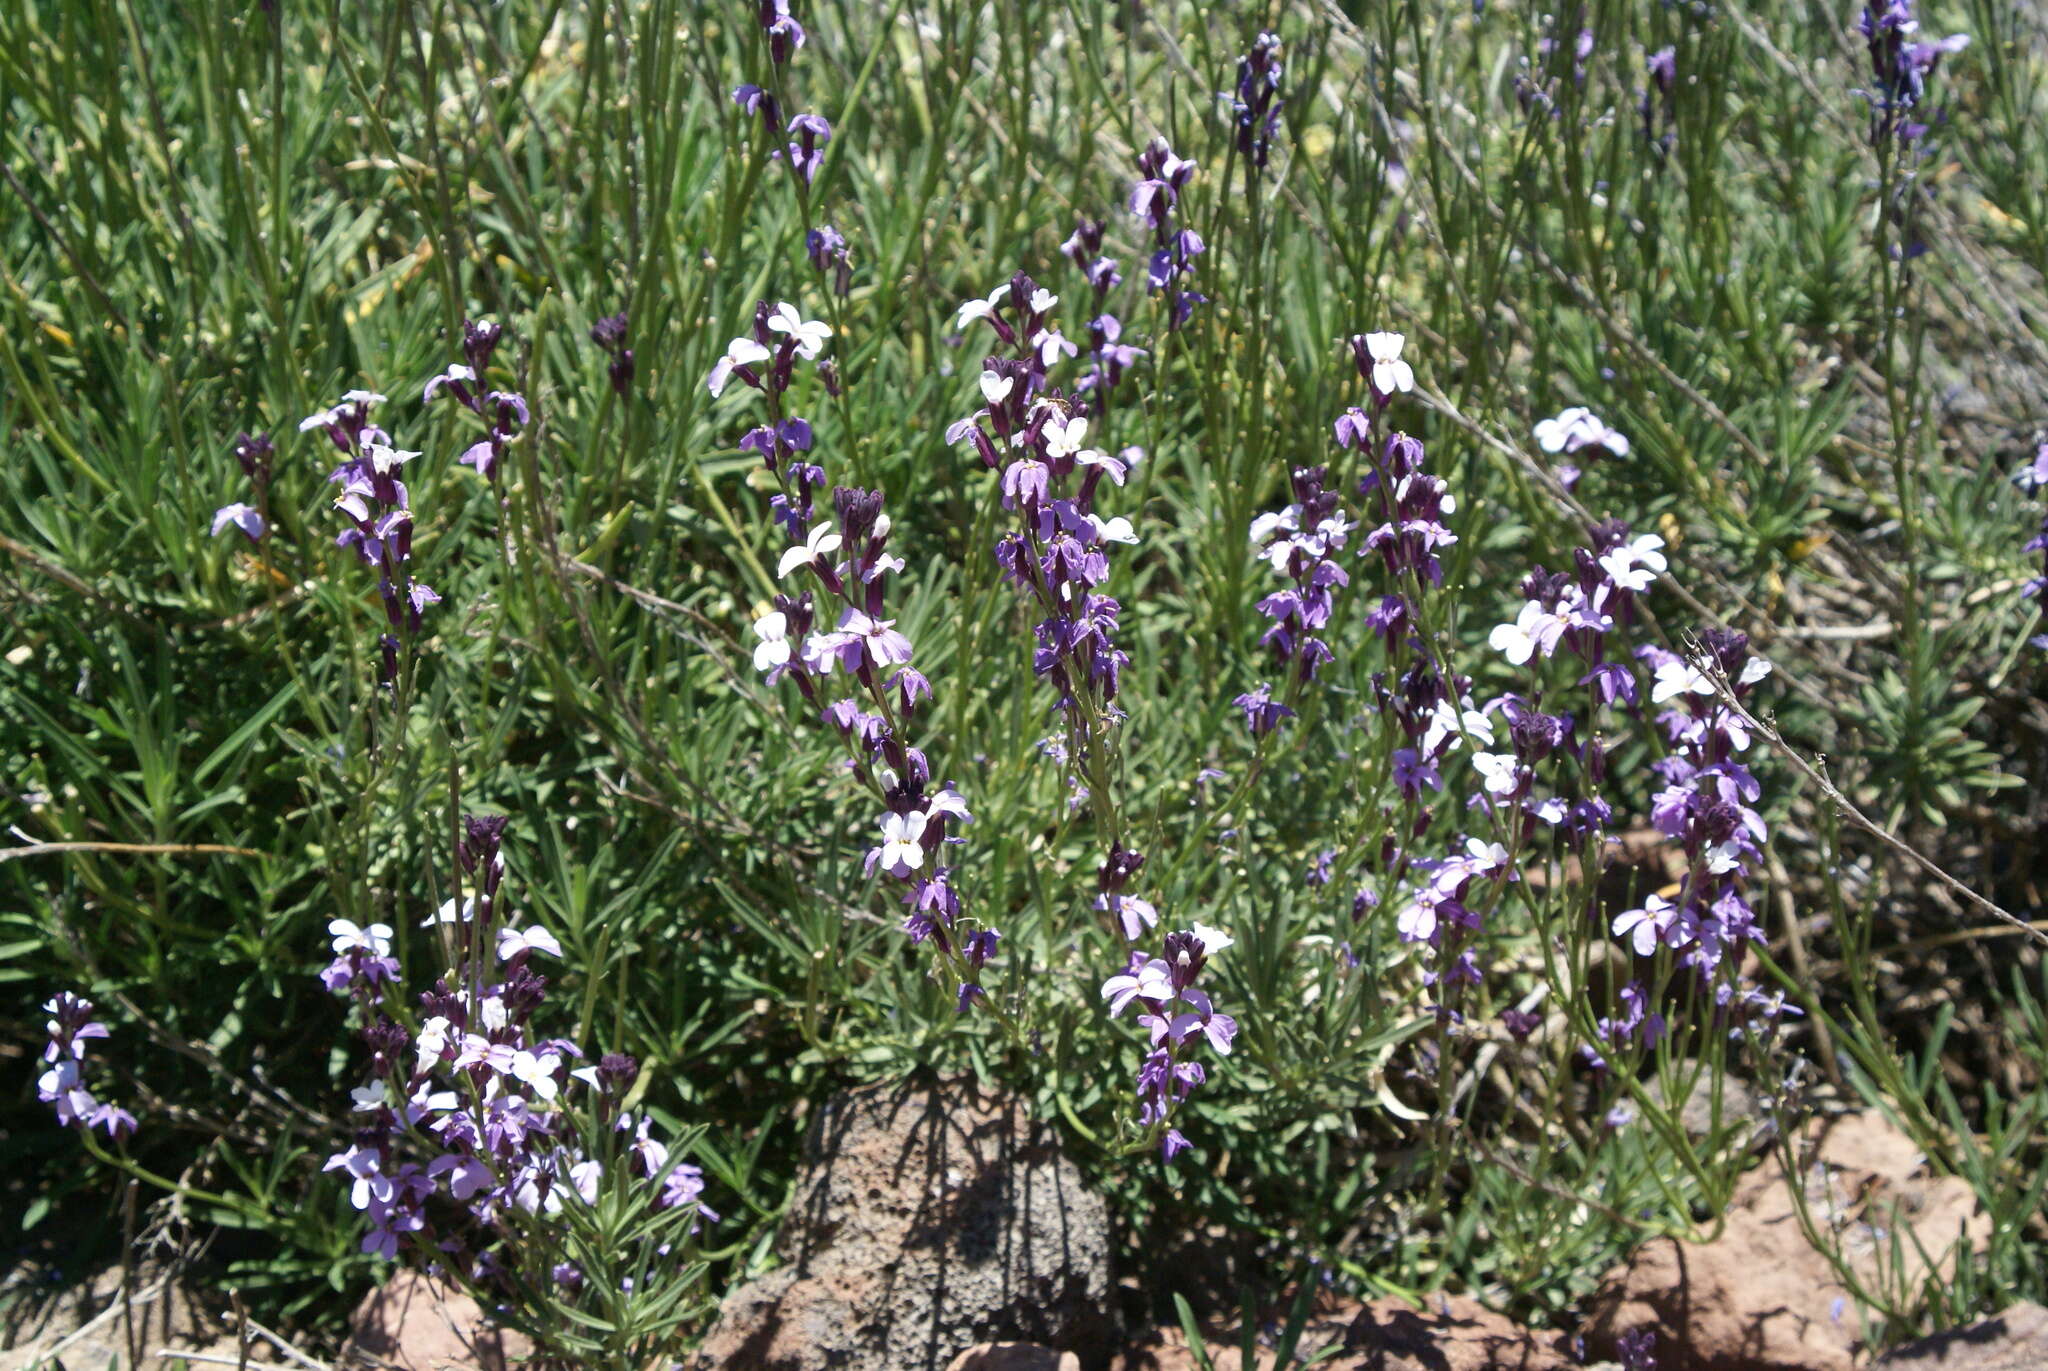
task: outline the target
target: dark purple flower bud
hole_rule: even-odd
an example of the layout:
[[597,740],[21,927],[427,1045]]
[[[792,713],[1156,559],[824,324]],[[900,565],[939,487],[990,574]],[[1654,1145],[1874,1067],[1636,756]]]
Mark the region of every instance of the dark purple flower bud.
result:
[[462,346],[465,358],[476,378],[480,381],[490,364],[493,354],[503,335],[502,326],[489,320],[465,320]]
[[1739,679],[1749,656],[1747,635],[1738,631],[1720,628],[1708,628],[1699,633],[1699,639],[1720,669],[1732,681]]
[[1085,272],[1089,271],[1091,262],[1100,253],[1105,226],[1101,221],[1082,218],[1077,221],[1074,231],[1062,245],[1061,250],[1076,266]]
[[622,1093],[632,1085],[639,1073],[639,1065],[632,1056],[618,1053],[606,1053],[600,1059],[596,1067],[597,1074],[602,1087],[611,1093]]
[[243,432],[238,434],[234,447],[234,453],[245,474],[259,489],[268,482],[271,469],[270,460],[274,453],[274,445],[268,433],[263,431],[253,435]]
[[[545,999],[547,979],[520,964],[503,987],[501,997],[509,1014],[515,1022],[525,1020]],[[528,954],[522,953],[518,955],[523,959]]]
[[508,816],[464,816],[464,833],[458,845],[458,858],[466,874],[474,874],[480,867],[488,869],[494,866],[502,845],[503,834],[509,822]]
[[1120,891],[1144,866],[1146,859],[1144,854],[1115,846],[1098,870],[1098,889],[1106,894]]
[[869,537],[875,531],[883,506],[883,492],[849,487],[836,487],[832,493],[833,506],[842,527],[842,536],[848,544],[854,544]]
[[363,1036],[372,1053],[372,1073],[380,1078],[390,1076],[399,1064],[400,1056],[410,1039],[408,1030],[386,1017],[381,1017],[363,1030]]
[[1191,932],[1172,932],[1164,938],[1163,954],[1168,966],[1170,979],[1176,993],[1186,990],[1196,982],[1206,962],[1206,948],[1201,939]]
[[630,391],[635,373],[635,356],[632,349],[622,347],[615,355],[608,367],[608,374],[611,386],[616,395],[623,397]]
[[628,314],[622,311],[616,314],[599,318],[589,330],[590,339],[608,354],[615,353],[624,344],[629,328]]

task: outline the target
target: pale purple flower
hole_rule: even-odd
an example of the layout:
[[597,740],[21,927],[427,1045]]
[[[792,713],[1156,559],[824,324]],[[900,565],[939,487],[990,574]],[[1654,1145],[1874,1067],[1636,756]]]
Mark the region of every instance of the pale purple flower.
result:
[[1260,683],[1251,690],[1235,697],[1232,703],[1244,713],[1247,727],[1254,736],[1271,732],[1286,718],[1295,717],[1296,711],[1273,698],[1268,684]]
[[563,956],[562,948],[554,935],[538,924],[521,930],[510,927],[499,929],[497,940],[497,955],[500,962],[535,952],[541,952],[559,959]]
[[1165,1002],[1173,998],[1175,991],[1169,965],[1159,957],[1145,958],[1134,952],[1129,967],[1122,973],[1107,979],[1101,987],[1102,998],[1108,1001],[1111,1017],[1117,1017],[1136,1000]]
[[1628,939],[1638,955],[1647,957],[1654,953],[1659,942],[1667,938],[1676,924],[1678,909],[1671,901],[1660,895],[1651,894],[1643,907],[1627,910],[1616,916],[1611,927],[1614,937]]
[[707,389],[713,397],[719,396],[733,375],[738,374],[750,384],[758,384],[748,368],[771,359],[774,353],[751,337],[738,337],[733,339],[707,378]]
[[255,508],[243,503],[232,503],[217,510],[212,521],[212,536],[218,537],[229,525],[238,528],[252,543],[260,541],[268,530],[261,513]]

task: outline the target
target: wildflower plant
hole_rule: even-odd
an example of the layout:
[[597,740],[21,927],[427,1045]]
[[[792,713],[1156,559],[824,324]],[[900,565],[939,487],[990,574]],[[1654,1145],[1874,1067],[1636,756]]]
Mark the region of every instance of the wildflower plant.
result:
[[[0,9],[3,431],[0,752],[10,774],[0,975],[31,985],[24,1155],[53,1200],[98,1201],[111,1167],[183,1190],[188,1215],[241,1225],[253,1316],[333,1318],[390,1257],[440,1265],[565,1361],[682,1355],[703,1296],[750,1273],[799,1159],[791,1119],[846,1081],[969,1070],[1026,1098],[1118,1207],[1124,1266],[1157,1298],[1191,1240],[1255,1284],[1307,1257],[1346,1288],[1463,1286],[1556,1326],[1633,1242],[1709,1227],[1756,1138],[1726,1082],[1739,1076],[1787,1136],[1808,1082],[1885,1107],[2001,1221],[1943,1290],[1858,1294],[1893,1338],[1932,1301],[1952,1321],[2048,1288],[2025,1218],[2040,1206],[2043,1030],[2028,908],[2042,776],[2022,621],[2042,568],[1995,494],[2040,440],[2044,239],[2039,16],[1985,1],[1819,7],[1388,5],[1231,14],[1200,7],[680,5],[444,7],[410,28],[274,5],[200,28],[151,0],[105,15],[56,0]],[[1909,851],[2023,913],[1988,936]],[[460,818],[483,798],[519,819],[493,839]]]
[[566,1038],[544,1037],[538,1021],[561,943],[543,926],[517,924],[502,855],[505,817],[467,817],[456,855],[463,885],[425,924],[446,969],[408,1005],[389,927],[332,921],[334,961],[320,976],[327,989],[348,998],[368,1057],[368,1078],[350,1093],[352,1135],[322,1169],[340,1173],[365,1226],[362,1251],[446,1277],[535,1337],[545,1356],[561,1365],[640,1366],[704,1306],[698,1238],[719,1216],[705,1204],[702,1170],[682,1158],[695,1134],[668,1135],[636,1101],[647,1091],[636,1060],[620,1053],[589,1054]]

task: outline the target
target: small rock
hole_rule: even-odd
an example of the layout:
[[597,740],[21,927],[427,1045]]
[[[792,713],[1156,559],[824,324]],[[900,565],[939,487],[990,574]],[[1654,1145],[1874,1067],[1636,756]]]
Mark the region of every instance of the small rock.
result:
[[341,1356],[342,1366],[396,1367],[403,1371],[505,1371],[533,1354],[533,1345],[523,1334],[491,1324],[476,1301],[449,1283],[434,1281],[415,1271],[400,1270],[384,1285],[368,1293],[350,1318],[350,1334]]
[[[1296,1361],[1331,1353],[1315,1363],[1319,1371],[1564,1371],[1577,1365],[1562,1352],[1559,1337],[1532,1331],[1464,1296],[1438,1296],[1421,1311],[1399,1297],[1383,1297],[1366,1304],[1346,1300],[1313,1315],[1295,1348]],[[1123,1355],[1118,1371],[1196,1371],[1198,1364],[1180,1328],[1161,1329]],[[1206,1352],[1215,1371],[1245,1371],[1239,1331],[1224,1327],[1205,1334]],[[1254,1371],[1275,1371],[1275,1355],[1269,1345],[1254,1350]]]
[[[1863,1349],[1856,1308],[1829,1261],[1806,1241],[1782,1163],[1775,1156],[1738,1183],[1719,1238],[1699,1245],[1659,1238],[1643,1245],[1607,1277],[1588,1303],[1587,1343],[1597,1355],[1614,1355],[1618,1334],[1645,1327],[1656,1333],[1659,1371],[1851,1371]],[[1832,1239],[1861,1283],[1915,1288],[1932,1272],[1950,1272],[1958,1236],[1980,1250],[1990,1232],[1967,1181],[1923,1175],[1924,1160],[1912,1142],[1874,1113],[1843,1116],[1808,1129],[1809,1164],[1800,1180],[1813,1223]],[[1904,1272],[1888,1272],[1895,1228],[1904,1230]],[[1934,1259],[1932,1267],[1917,1254],[1922,1246]]]
[[979,1344],[962,1352],[949,1364],[948,1371],[1080,1371],[1080,1361],[1072,1352],[1063,1352],[1035,1343],[1004,1342]]
[[[1724,1134],[1747,1125],[1748,1137],[1745,1146],[1756,1147],[1769,1141],[1770,1125],[1756,1092],[1740,1077],[1724,1072],[1721,1081],[1718,1123]],[[1678,1122],[1692,1138],[1706,1138],[1714,1134],[1716,1119],[1713,1076],[1694,1060],[1688,1059],[1677,1063],[1674,1074],[1692,1083],[1678,1114]],[[1661,1080],[1651,1080],[1648,1085],[1648,1094],[1660,1104],[1665,1104],[1665,1092]]]
[[2048,1308],[2032,1302],[2022,1302],[1987,1320],[1924,1338],[1899,1347],[1877,1360],[1872,1371],[1887,1371],[2035,1371],[2048,1366]]
[[806,1145],[805,1167],[774,1247],[785,1265],[729,1293],[693,1364],[705,1371],[943,1371],[960,1347],[1001,1339],[1023,1339],[1071,1350],[1084,1360],[1106,1356],[1112,1345],[1109,1217],[1102,1197],[1089,1191],[1050,1131],[1030,1121],[1019,1103],[955,1080],[932,1087],[874,1087],[833,1097],[818,1113]]

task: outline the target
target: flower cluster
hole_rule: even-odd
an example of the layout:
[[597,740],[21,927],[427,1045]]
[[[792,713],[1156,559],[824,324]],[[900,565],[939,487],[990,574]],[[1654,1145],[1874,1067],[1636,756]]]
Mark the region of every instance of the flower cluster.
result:
[[1128,475],[1127,460],[1087,446],[1090,424],[1084,401],[1047,388],[1047,368],[1063,353],[1073,352],[1049,318],[1059,299],[1021,273],[983,300],[968,301],[960,310],[961,324],[985,320],[1003,342],[1019,350],[1018,357],[989,357],[977,381],[983,406],[948,429],[949,442],[970,441],[986,467],[1000,470],[1001,504],[1015,516],[1012,528],[997,537],[994,553],[1005,577],[1043,617],[1035,628],[1034,673],[1053,687],[1066,724],[1068,752],[1085,760],[1123,716],[1115,703],[1127,655],[1118,642],[1120,603],[1100,590],[1110,575],[1109,553],[1116,545],[1135,545],[1139,539],[1128,518],[1097,515],[1094,506],[1104,478],[1121,487]]
[[107,1026],[93,1018],[93,1002],[66,991],[45,1002],[43,1009],[51,1016],[46,1025],[49,1040],[43,1052],[43,1060],[50,1065],[37,1080],[39,1101],[52,1105],[59,1125],[101,1129],[110,1138],[119,1139],[134,1135],[137,1125],[134,1115],[119,1107],[99,1100],[84,1086],[83,1067],[87,1040],[108,1038]]
[[[1740,757],[1751,742],[1747,721],[1720,696],[1724,686],[1738,701],[1770,672],[1770,663],[1750,654],[1745,634],[1716,628],[1699,634],[1705,655],[1699,665],[1654,645],[1645,645],[1635,654],[1655,671],[1650,702],[1667,706],[1658,716],[1672,750],[1652,766],[1665,786],[1653,799],[1650,819],[1661,833],[1684,850],[1687,870],[1673,898],[1652,894],[1641,907],[1624,911],[1613,920],[1612,931],[1642,959],[1673,952],[1677,966],[1694,970],[1701,984],[1712,987],[1715,1006],[1724,1011],[1738,1006],[1751,1024],[1768,1026],[1786,1011],[1781,999],[1741,985],[1736,956],[1743,944],[1764,940],[1744,891],[1769,830],[1756,808],[1762,788]],[[1603,1034],[1617,1042],[1636,1032],[1653,1041],[1662,1021],[1642,1012],[1640,986],[1632,999],[1624,993],[1624,1016],[1602,1023]]]
[[1088,323],[1089,355],[1087,368],[1075,387],[1077,398],[1086,398],[1090,414],[1098,424],[1106,420],[1115,392],[1125,374],[1146,351],[1121,341],[1123,330],[1120,319],[1106,308],[1108,293],[1123,281],[1116,259],[1102,254],[1104,223],[1083,218],[1062,246],[1062,251],[1083,274],[1094,296],[1095,314]]
[[1163,293],[1168,309],[1168,329],[1183,327],[1196,307],[1208,298],[1186,286],[1195,258],[1206,250],[1202,238],[1191,227],[1174,228],[1182,191],[1195,173],[1195,163],[1176,156],[1164,137],[1154,137],[1137,159],[1141,177],[1134,185],[1128,202],[1131,213],[1153,230],[1154,248],[1148,267],[1148,285],[1154,293]]
[[1269,161],[1272,140],[1278,128],[1282,102],[1281,85],[1284,69],[1281,43],[1276,34],[1260,32],[1249,51],[1239,58],[1236,90],[1232,105],[1235,149],[1245,159],[1248,177],[1266,169]]
[[380,637],[383,685],[390,687],[398,680],[400,647],[417,638],[424,610],[442,598],[429,585],[412,577],[410,569],[414,518],[406,485],[398,478],[402,467],[422,454],[392,447],[390,435],[370,420],[370,407],[384,402],[384,396],[360,389],[345,393],[340,404],[302,419],[298,429],[303,433],[324,431],[343,458],[328,479],[342,489],[334,504],[352,523],[336,540],[336,546],[353,548],[365,565],[375,570],[390,631]]
[[[801,196],[806,195],[824,159],[825,148],[832,138],[831,126],[821,115],[801,113],[784,121],[781,104],[773,93],[757,84],[747,83],[736,86],[731,98],[742,111],[761,120],[764,133],[776,145],[769,154],[772,159],[786,161]],[[789,11],[787,0],[758,0],[757,17],[767,42],[771,63],[778,68],[789,61],[806,40],[805,30]]]
[[[1319,635],[1330,622],[1336,591],[1348,585],[1349,578],[1337,559],[1355,525],[1344,515],[1339,494],[1327,487],[1328,470],[1325,466],[1299,467],[1289,474],[1293,501],[1283,508],[1260,515],[1251,525],[1250,535],[1261,559],[1289,584],[1260,600],[1255,608],[1272,623],[1259,639],[1273,657],[1276,672],[1294,684],[1312,681],[1321,665],[1335,654]],[[1255,733],[1263,731],[1257,720],[1249,720]]]
[[636,368],[635,352],[626,343],[629,333],[629,318],[626,312],[600,317],[589,330],[589,338],[610,358],[607,368],[608,378],[614,394],[623,397],[630,391]]
[[808,230],[806,237],[807,254],[814,268],[821,274],[829,278],[833,292],[842,298],[848,294],[851,286],[851,270],[847,241],[832,224],[823,224]]
[[[1345,512],[1327,466],[1307,466],[1290,472],[1291,503],[1255,517],[1248,532],[1260,558],[1291,584],[1257,602],[1258,613],[1273,621],[1261,638],[1285,680],[1278,699],[1270,683],[1262,682],[1233,699],[1253,736],[1265,735],[1296,714],[1293,703],[1332,652],[1322,635],[1330,619],[1336,591],[1350,582],[1336,557],[1357,525]],[[1405,339],[1398,333],[1374,333],[1349,340],[1354,361],[1370,392],[1369,408],[1349,407],[1332,425],[1339,451],[1372,451],[1393,398],[1414,388],[1412,368],[1400,358]],[[1378,494],[1389,523],[1371,535],[1366,549],[1386,553],[1389,543],[1402,544],[1408,533],[1400,524],[1402,502],[1412,494],[1426,502],[1433,489],[1438,515],[1452,508],[1434,477],[1403,484],[1392,506],[1377,470],[1359,485],[1360,495]],[[1390,597],[1375,616],[1374,626],[1391,637],[1400,637],[1406,625],[1405,599]],[[1456,540],[1439,526],[1423,541],[1431,548]],[[1395,435],[1404,446],[1419,463],[1421,447],[1403,435]],[[1417,504],[1408,513],[1425,513]]]
[[[1655,535],[1632,536],[1624,523],[1614,520],[1595,528],[1589,546],[1573,550],[1574,571],[1553,573],[1538,565],[1522,582],[1524,603],[1515,620],[1493,628],[1488,644],[1514,666],[1538,669],[1564,649],[1585,669],[1574,684],[1591,692],[1589,716],[1603,706],[1634,706],[1640,693],[1636,674],[1625,653],[1617,655],[1610,638],[1634,621],[1636,601],[1666,568],[1662,539]],[[1598,839],[1612,815],[1597,791],[1605,775],[1605,752],[1597,738],[1580,738],[1576,719],[1569,713],[1548,714],[1518,695],[1508,694],[1488,704],[1486,712],[1504,719],[1510,752],[1477,752],[1473,763],[1484,779],[1484,802],[1510,807],[1526,829],[1537,823],[1557,828],[1574,840]],[[1576,801],[1533,794],[1538,768],[1555,752],[1574,756],[1588,788]]]
[[[2039,530],[2024,546],[2023,551],[2042,554],[2043,574],[2029,579],[2025,586],[2025,595],[2048,608],[2048,514],[2044,514]],[[2036,494],[2048,488],[2048,442],[2038,447],[2032,460],[2013,475],[2014,483],[2023,491]],[[2039,634],[2030,639],[2031,646],[2048,650],[2048,634]]]
[[242,432],[237,437],[233,450],[238,462],[252,486],[257,499],[255,507],[239,501],[219,508],[213,516],[211,531],[216,538],[228,527],[236,527],[253,543],[259,542],[268,532],[268,520],[265,513],[274,447],[269,434],[260,432],[254,435]]
[[1205,1068],[1191,1056],[1203,1041],[1219,1056],[1229,1055],[1238,1028],[1234,1018],[1215,1011],[1211,997],[1196,984],[1208,958],[1233,944],[1229,935],[1196,922],[1189,931],[1169,932],[1157,957],[1132,949],[1125,969],[1104,981],[1100,990],[1113,1018],[1135,1003],[1140,1009],[1136,1022],[1149,1032],[1149,1048],[1138,1070],[1135,1083],[1140,1125],[1159,1141],[1163,1158],[1169,1162],[1192,1145],[1174,1124],[1174,1112],[1206,1078]]
[[1557,478],[1566,490],[1571,490],[1583,474],[1580,462],[1588,463],[1603,455],[1613,458],[1627,457],[1630,449],[1628,437],[1608,426],[1585,407],[1571,407],[1534,425],[1534,435],[1540,448],[1549,454],[1563,454],[1571,460],[1558,463],[1554,468]]
[[[1643,959],[1673,949],[1678,967],[1695,967],[1702,982],[1713,983],[1741,942],[1760,938],[1741,886],[1766,831],[1754,808],[1761,788],[1736,757],[1750,742],[1740,715],[1719,702],[1715,679],[1675,654],[1648,644],[1632,654],[1651,668],[1650,703],[1668,706],[1660,716],[1672,750],[1652,766],[1666,785],[1653,802],[1651,820],[1687,853],[1688,873],[1674,900],[1658,894],[1612,919],[1611,932]],[[1522,584],[1525,602],[1514,621],[1495,627],[1488,642],[1513,665],[1534,668],[1568,651],[1585,670],[1574,683],[1589,692],[1588,716],[1608,705],[1634,710],[1641,689],[1630,655],[1615,639],[1634,619],[1636,601],[1667,568],[1660,537],[1631,535],[1626,525],[1612,520],[1595,528],[1589,546],[1574,551],[1574,570],[1555,574],[1537,566]],[[1507,830],[1526,840],[1543,824],[1576,841],[1584,854],[1595,850],[1613,816],[1599,791],[1606,774],[1605,750],[1597,738],[1578,739],[1575,719],[1569,713],[1546,714],[1519,696],[1507,695],[1486,708],[1505,717],[1512,752],[1475,754],[1474,764],[1485,778],[1485,799],[1520,821]],[[1654,1045],[1667,1029],[1663,1015],[1650,1008],[1656,996],[1642,978],[1631,978],[1617,990],[1618,1009],[1595,1024],[1597,1042],[1583,1045],[1580,1052],[1595,1069],[1606,1069],[1605,1050]],[[1702,635],[1739,696],[1762,678],[1769,664],[1749,657],[1743,635],[1717,632]],[[1538,769],[1554,752],[1575,756],[1584,789],[1577,801],[1533,796]],[[1781,1004],[1749,990],[1742,998],[1752,1020],[1776,1018]],[[1718,977],[1717,1004],[1726,1005],[1734,993],[1732,974]],[[1588,419],[1569,411],[1552,422],[1566,433]]]
[[[1414,885],[1395,923],[1401,941],[1428,945],[1436,964],[1424,977],[1426,984],[1478,984],[1481,973],[1469,943],[1483,930],[1485,914],[1506,882],[1516,879],[1508,850],[1498,842],[1475,836],[1463,839],[1462,845],[1445,858],[1413,857],[1405,868]],[[1439,1005],[1437,1013],[1449,1018],[1450,1012]],[[1486,892],[1483,898],[1475,894],[1475,888]]]
[[[474,467],[484,478],[495,483],[509,443],[531,419],[525,399],[517,393],[484,389],[484,378],[503,329],[492,321],[465,321],[463,345],[464,362],[454,364],[425,383],[421,396],[425,403],[444,393],[486,422],[487,434],[460,454],[459,463]],[[624,335],[624,315],[617,317],[617,334]],[[624,354],[630,372],[631,351]]]
[[[931,682],[912,665],[915,647],[887,613],[889,579],[906,565],[888,550],[892,527],[881,492],[841,486],[831,491],[832,519],[817,519],[815,493],[825,485],[825,470],[808,457],[814,437],[808,422],[787,412],[785,400],[800,361],[817,361],[831,335],[827,325],[803,320],[793,305],[760,302],[752,335],[734,339],[706,382],[715,396],[735,377],[763,394],[770,420],[746,433],[740,446],[757,452],[780,488],[770,505],[788,543],[777,564],[777,578],[803,577],[817,584],[794,594],[779,594],[754,624],[754,665],[773,683],[787,678],[848,747],[850,769],[883,799],[879,844],[868,851],[866,867],[901,884],[909,913],[902,926],[915,944],[931,943],[943,971],[955,982],[960,1010],[985,999],[981,974],[1000,942],[997,930],[962,916],[952,868],[939,860],[947,845],[961,841],[951,830],[972,820],[964,800],[949,783],[934,783],[925,753],[913,744],[910,727],[932,699]],[[849,694],[829,700],[835,671],[844,678]]]
[[1414,389],[1413,370],[1403,358],[1404,335],[1382,332],[1352,337],[1354,363],[1370,391],[1371,410],[1349,409],[1333,424],[1338,448],[1364,455],[1368,467],[1356,485],[1369,519],[1376,513],[1380,521],[1361,542],[1359,557],[1378,556],[1388,574],[1389,590],[1365,617],[1368,627],[1385,642],[1390,668],[1373,679],[1381,713],[1392,716],[1403,737],[1392,755],[1393,779],[1404,802],[1412,806],[1443,784],[1438,764],[1469,735],[1490,742],[1490,725],[1474,707],[1466,678],[1448,674],[1418,623],[1424,595],[1442,585],[1441,550],[1458,542],[1445,521],[1457,506],[1445,482],[1427,471],[1427,451],[1419,440],[1400,430],[1383,433],[1387,408],[1396,396]]
[[1866,41],[1874,86],[1859,92],[1871,105],[1871,141],[1879,146],[1895,138],[1902,143],[1912,143],[1926,132],[1927,124],[1913,120],[1910,113],[1925,99],[1926,83],[1944,54],[1958,52],[1968,46],[1969,35],[1957,34],[1936,41],[1919,41],[1915,0],[1883,0],[1878,5],[1865,4],[1857,26]]
[[[639,1072],[631,1058],[607,1054],[594,1065],[571,1068],[583,1051],[567,1040],[538,1038],[531,1021],[546,997],[547,981],[534,966],[536,955],[561,956],[560,946],[544,928],[516,928],[499,908],[504,818],[468,818],[457,851],[461,870],[477,884],[473,898],[452,900],[425,925],[443,933],[453,969],[419,997],[416,1026],[407,1028],[364,997],[363,1037],[371,1053],[371,1079],[351,1093],[356,1126],[348,1145],[328,1158],[324,1169],[345,1173],[352,1203],[369,1221],[362,1251],[392,1260],[408,1245],[431,1270],[449,1266],[469,1282],[515,1282],[546,1255],[530,1239],[526,1222],[558,1215],[571,1203],[595,1206],[608,1179],[657,1211],[689,1207],[691,1221],[718,1219],[701,1201],[703,1178],[697,1167],[674,1161],[645,1118],[619,1112],[618,1103]],[[575,1289],[581,1278],[556,1269],[553,1282]]]
[[[1588,63],[1595,49],[1596,37],[1592,29],[1583,27],[1574,35],[1570,49],[1571,66],[1570,73],[1574,85],[1584,85],[1588,72]],[[1563,46],[1555,36],[1547,35],[1537,42],[1537,55],[1548,66],[1556,67],[1563,51]]]

